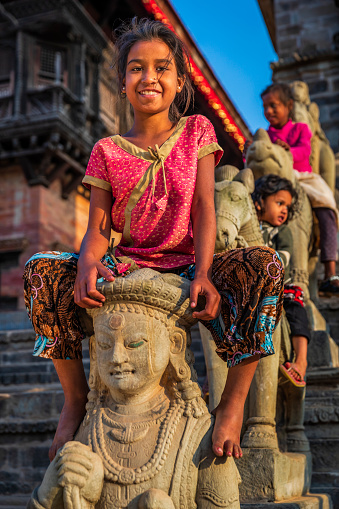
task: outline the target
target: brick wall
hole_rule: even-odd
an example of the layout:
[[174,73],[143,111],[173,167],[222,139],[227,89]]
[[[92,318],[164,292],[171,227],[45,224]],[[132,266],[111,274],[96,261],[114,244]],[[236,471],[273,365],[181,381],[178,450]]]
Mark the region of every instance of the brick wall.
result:
[[339,10],[336,6],[334,0],[275,0],[274,4],[275,12],[275,18],[277,30],[276,38],[277,42],[277,51],[280,57],[285,57],[296,51],[303,53],[315,50],[323,50],[334,49],[335,45],[334,37],[339,31]]
[[1,226],[0,239],[0,247],[6,242],[10,249],[12,239],[13,243],[19,239],[24,239],[24,247],[19,256],[18,265],[10,268],[3,268],[1,272],[1,297],[18,297],[18,308],[23,310],[24,306],[22,295],[22,274],[25,262],[34,253],[42,250],[63,249],[78,251],[87,225],[89,201],[74,191],[66,201],[61,196],[61,186],[59,181],[55,181],[48,189],[42,186],[29,187],[20,166],[13,166],[2,170],[2,184],[0,194],[0,222]]

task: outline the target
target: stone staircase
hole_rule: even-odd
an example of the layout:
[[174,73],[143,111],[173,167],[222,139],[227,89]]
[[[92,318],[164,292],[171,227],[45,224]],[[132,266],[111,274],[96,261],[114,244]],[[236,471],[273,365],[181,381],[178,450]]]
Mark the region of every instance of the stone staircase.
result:
[[[32,346],[34,342],[34,334],[31,328],[24,330],[0,331],[0,388],[0,507],[25,507],[29,496],[33,488],[39,484],[49,463],[48,456],[48,451],[57,426],[58,420],[63,404],[63,393],[52,363],[49,359],[36,358],[32,356]],[[84,361],[85,369],[89,372],[89,361],[88,348],[84,347]]]

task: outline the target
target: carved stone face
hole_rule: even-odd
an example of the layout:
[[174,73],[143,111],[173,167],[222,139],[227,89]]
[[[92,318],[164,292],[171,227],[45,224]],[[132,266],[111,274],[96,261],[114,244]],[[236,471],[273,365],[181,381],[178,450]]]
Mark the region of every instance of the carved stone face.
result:
[[161,321],[147,315],[128,312],[115,312],[97,316],[94,324],[96,343],[97,361],[99,376],[110,392],[113,400],[118,403],[136,402],[141,403],[156,393],[159,389],[161,379],[168,365],[170,356],[170,344],[169,331]]

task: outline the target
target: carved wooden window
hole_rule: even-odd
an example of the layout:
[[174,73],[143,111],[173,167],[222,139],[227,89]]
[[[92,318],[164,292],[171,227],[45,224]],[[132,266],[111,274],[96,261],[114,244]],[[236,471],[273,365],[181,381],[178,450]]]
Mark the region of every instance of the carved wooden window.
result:
[[67,57],[65,49],[54,46],[40,44],[36,48],[36,85],[42,85],[54,83],[61,83],[67,86],[68,77],[67,68]]
[[0,70],[0,97],[8,96],[12,94],[14,89],[14,67],[15,57],[13,49],[10,48],[0,47],[0,63],[1,61]]

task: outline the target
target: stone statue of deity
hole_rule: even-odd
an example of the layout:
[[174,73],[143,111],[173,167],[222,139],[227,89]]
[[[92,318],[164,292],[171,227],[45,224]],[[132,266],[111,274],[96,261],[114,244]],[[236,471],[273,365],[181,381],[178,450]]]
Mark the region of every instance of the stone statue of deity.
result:
[[103,282],[99,288],[106,298],[104,307],[87,311],[93,318],[94,334],[90,342],[90,354],[91,362],[87,413],[75,437],[75,442],[69,442],[59,451],[47,470],[42,484],[33,492],[28,508],[51,509],[179,509],[240,508],[238,486],[240,479],[233,458],[218,458],[213,455],[211,438],[214,421],[202,398],[193,367],[194,356],[189,349],[191,340],[189,330],[195,320],[192,316],[189,304],[189,281],[174,274],[161,274],[150,269],[140,269],[123,278],[117,278],[113,283]]

